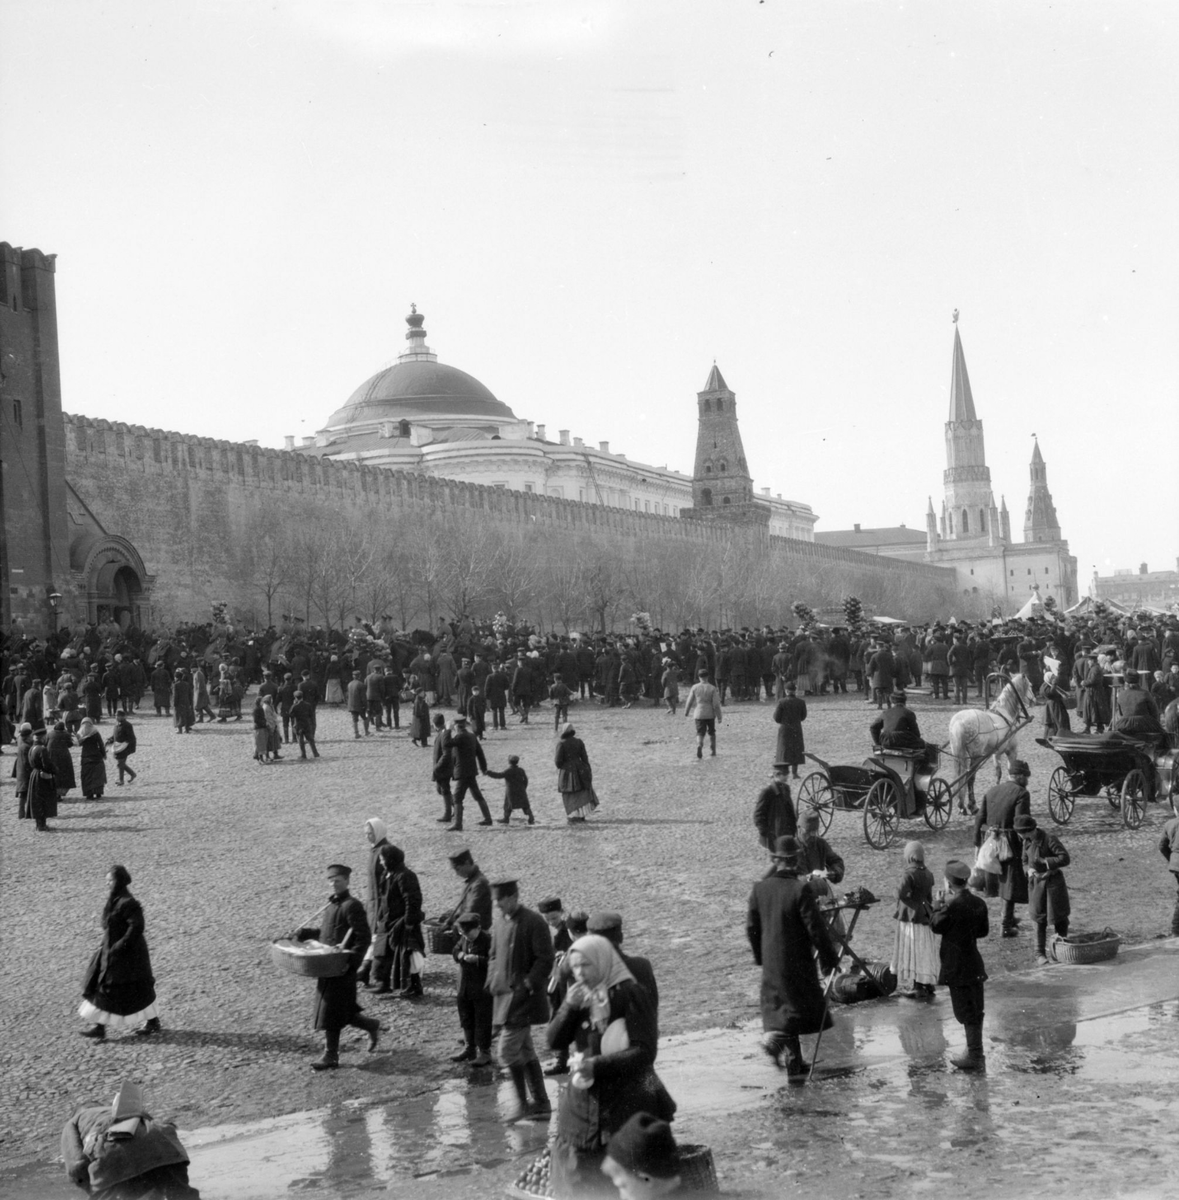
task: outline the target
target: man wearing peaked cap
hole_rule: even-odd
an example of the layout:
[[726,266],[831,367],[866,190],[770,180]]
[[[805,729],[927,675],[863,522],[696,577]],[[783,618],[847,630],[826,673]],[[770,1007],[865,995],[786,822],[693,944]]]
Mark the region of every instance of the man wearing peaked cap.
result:
[[941,939],[938,984],[949,987],[955,1019],[965,1027],[966,1053],[951,1059],[952,1066],[965,1071],[985,1071],[982,1031],[984,1015],[984,985],[987,975],[976,942],[989,933],[989,917],[986,902],[966,889],[971,869],[960,860],[950,860],[944,868],[946,892],[935,899],[931,912],[931,928]]
[[587,923],[587,932],[603,936],[614,946],[623,962],[631,972],[636,982],[648,992],[654,1006],[656,1021],[658,1017],[659,993],[656,979],[651,962],[648,958],[623,952],[623,919],[620,913],[609,909],[591,914]]
[[1015,916],[1015,905],[1028,903],[1028,882],[1022,859],[1020,842],[1015,830],[1015,822],[1021,815],[1030,816],[1030,794],[1027,789],[1030,773],[1027,763],[1021,760],[1011,760],[1008,771],[1008,779],[985,793],[975,820],[974,845],[980,848],[986,836],[995,835],[1007,848],[1010,856],[1000,861],[1001,871],[999,876],[987,874],[987,894],[1000,896],[1004,902],[1002,917],[1002,937],[1018,936],[1018,920]]
[[547,988],[555,957],[550,931],[543,917],[521,905],[517,878],[506,874],[491,881],[493,901],[501,916],[493,925],[487,984],[493,999],[493,1025],[501,1027],[497,1058],[508,1067],[518,1102],[505,1117],[506,1123],[532,1119],[548,1121],[552,1109],[545,1088],[544,1076],[533,1043],[531,1025],[547,1023],[550,1015]]
[[312,1063],[312,1069],[319,1071],[338,1067],[340,1031],[347,1026],[356,1026],[369,1034],[369,1052],[376,1050],[381,1026],[378,1020],[364,1016],[357,1002],[357,973],[371,941],[371,931],[364,907],[349,891],[351,869],[342,863],[332,863],[326,871],[332,890],[319,927],[304,927],[295,932],[298,941],[313,939],[347,950],[349,958],[344,975],[317,979],[314,1028],[325,1033],[325,1049],[322,1057]]

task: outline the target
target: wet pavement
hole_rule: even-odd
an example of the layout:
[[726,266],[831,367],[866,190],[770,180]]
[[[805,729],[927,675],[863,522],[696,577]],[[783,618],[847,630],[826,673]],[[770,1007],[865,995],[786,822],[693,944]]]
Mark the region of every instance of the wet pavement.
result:
[[[758,1049],[756,1024],[666,1038],[657,1068],[681,1107],[675,1126],[680,1139],[711,1145],[724,1193],[745,1196],[916,1196],[947,1189],[957,1196],[1163,1197],[1179,1195],[1179,1162],[1170,1150],[1179,1118],[1179,1094],[1171,1083],[1179,1071],[1179,939],[1126,949],[1110,964],[1058,967],[1000,975],[987,985],[987,1075],[971,1077],[946,1068],[945,1055],[963,1044],[944,989],[933,1005],[894,999],[837,1009],[837,1027],[823,1036],[815,1082],[789,1086]],[[356,1197],[380,1193],[454,1200],[499,1194],[547,1141],[544,1127],[500,1125],[509,1087],[486,1070],[386,1105],[360,1101],[261,1122],[181,1131],[192,1156],[192,1178],[206,1200],[250,1200],[298,1194]],[[70,1194],[64,1181],[53,1185],[43,1170],[4,1181],[4,1193],[13,1198]]]

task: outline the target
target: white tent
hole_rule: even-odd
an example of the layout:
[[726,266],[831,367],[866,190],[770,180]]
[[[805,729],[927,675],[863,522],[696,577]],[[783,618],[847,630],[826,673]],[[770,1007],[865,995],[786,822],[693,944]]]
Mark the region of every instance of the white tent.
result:
[[1042,617],[1045,613],[1045,608],[1043,602],[1039,597],[1038,593],[1033,593],[1028,599],[1024,606],[1015,614],[1015,619],[1027,619],[1033,617]]

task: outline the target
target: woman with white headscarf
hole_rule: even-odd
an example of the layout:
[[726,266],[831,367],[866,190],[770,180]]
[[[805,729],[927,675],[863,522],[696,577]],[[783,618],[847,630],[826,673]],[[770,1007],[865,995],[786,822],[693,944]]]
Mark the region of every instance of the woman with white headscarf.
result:
[[896,923],[892,968],[898,980],[900,994],[906,998],[932,1000],[940,969],[939,939],[932,931],[930,923],[934,878],[926,866],[924,846],[920,841],[910,841],[904,847],[904,872],[896,893],[896,906],[894,917]]
[[77,736],[80,749],[80,762],[81,790],[85,799],[94,799],[101,798],[107,781],[105,762],[107,753],[103,738],[96,728],[93,719],[87,715],[81,722]]
[[657,1021],[653,999],[627,968],[613,945],[604,937],[592,934],[576,939],[566,956],[574,980],[546,1030],[550,1048],[559,1053],[569,1050],[570,1084],[561,1092],[556,1139],[552,1149],[552,1184],[556,1198],[590,1195],[603,1191],[604,1178],[599,1170],[610,1138],[635,1112],[649,1112],[670,1122],[677,1107],[653,1069],[657,1048]]

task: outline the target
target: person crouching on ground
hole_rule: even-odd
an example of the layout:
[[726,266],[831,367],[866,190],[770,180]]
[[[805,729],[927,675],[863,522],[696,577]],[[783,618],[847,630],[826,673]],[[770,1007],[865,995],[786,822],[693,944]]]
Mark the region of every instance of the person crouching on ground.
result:
[[1035,927],[1037,966],[1048,966],[1046,947],[1047,923],[1051,921],[1056,934],[1062,938],[1068,935],[1070,910],[1069,894],[1062,871],[1070,862],[1070,855],[1058,838],[1039,827],[1031,815],[1020,815],[1014,819],[1014,828],[1022,843],[1022,858],[1029,885],[1028,915]]
[[472,1067],[490,1066],[493,999],[486,989],[488,962],[492,937],[482,927],[479,915],[473,912],[461,913],[456,921],[459,931],[459,940],[453,952],[454,959],[459,964],[460,974],[457,997],[457,1010],[465,1042],[464,1049],[450,1058],[453,1063],[470,1062]]
[[940,967],[937,942],[929,924],[935,878],[925,865],[925,852],[921,841],[911,841],[904,846],[904,873],[896,892],[895,933],[892,968],[898,980],[900,994],[907,999],[932,1000]]
[[519,765],[519,755],[510,755],[508,761],[508,767],[501,773],[490,769],[485,773],[491,778],[503,779],[505,783],[505,793],[503,815],[497,822],[506,825],[510,823],[511,813],[515,810],[520,810],[526,815],[529,826],[535,824],[535,819],[530,806],[527,790],[528,786],[528,778],[526,773]]
[[987,975],[976,942],[989,934],[989,918],[986,902],[966,889],[971,870],[964,862],[952,860],[944,867],[945,893],[935,897],[931,909],[931,930],[941,936],[939,984],[949,987],[954,1017],[965,1028],[966,1052],[951,1059],[952,1066],[964,1071],[984,1071],[985,1067],[982,1034],[984,1015],[984,985]]

